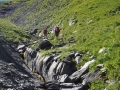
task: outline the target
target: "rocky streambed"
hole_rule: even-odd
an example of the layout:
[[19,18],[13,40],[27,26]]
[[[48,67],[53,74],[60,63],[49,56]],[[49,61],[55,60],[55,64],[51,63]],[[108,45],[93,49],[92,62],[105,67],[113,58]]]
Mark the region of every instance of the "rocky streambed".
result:
[[[21,57],[21,56],[18,51],[9,44],[4,38],[0,37],[0,89],[5,90],[10,90],[8,89],[17,90],[37,90],[41,89],[52,90],[88,90],[90,86],[91,81],[99,77],[101,77],[102,73],[101,74],[100,70],[103,66],[103,64],[99,64],[93,72],[89,72],[89,66],[90,64],[95,62],[95,60],[94,59],[87,62],[78,70],[77,70],[76,66],[79,62],[82,57],[83,54],[78,52],[71,52],[70,55],[66,56],[63,61],[59,61],[60,56],[61,56],[60,52],[54,52],[49,55],[42,55],[40,51],[33,50],[33,49],[25,45],[20,49],[24,51],[24,61]],[[72,59],[76,59],[74,63]],[[35,74],[36,72],[37,74],[37,75]]]
[[[46,55],[42,55],[40,51],[33,50],[32,48],[28,47],[26,47],[24,54],[25,61],[28,67],[34,72],[41,76],[43,76],[42,77],[44,81],[44,88],[48,90],[87,90],[91,87],[90,86],[91,81],[97,78],[102,76],[102,73],[100,71],[101,67],[102,69],[104,65],[102,64],[97,65],[95,70],[93,72],[89,72],[89,66],[90,64],[95,62],[95,60],[93,59],[87,62],[78,70],[77,71],[76,64],[78,64],[82,57],[83,53],[81,52],[72,52],[61,61],[59,61],[60,55],[61,57],[61,52],[57,52],[57,51],[50,53],[52,54]],[[74,59],[75,61],[72,60]]]

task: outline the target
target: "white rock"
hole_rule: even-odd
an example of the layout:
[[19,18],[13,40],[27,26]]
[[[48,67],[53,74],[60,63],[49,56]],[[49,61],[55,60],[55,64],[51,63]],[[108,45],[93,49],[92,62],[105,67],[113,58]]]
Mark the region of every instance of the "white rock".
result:
[[105,47],[101,48],[98,52],[98,53],[102,53],[105,49]]

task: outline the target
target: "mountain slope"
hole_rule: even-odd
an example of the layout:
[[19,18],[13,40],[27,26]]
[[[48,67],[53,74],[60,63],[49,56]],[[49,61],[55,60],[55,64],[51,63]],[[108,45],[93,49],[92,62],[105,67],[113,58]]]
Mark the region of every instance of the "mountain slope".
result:
[[[0,19],[0,29],[2,32],[5,38],[10,41],[15,42],[22,41],[26,40],[28,36],[27,37],[27,33],[26,35],[23,30],[19,27],[15,25],[8,20],[2,19]],[[22,38],[21,39],[21,37],[22,37]]]
[[[80,63],[77,67],[79,68],[82,64],[91,59],[91,57],[96,59],[95,63],[90,66],[93,70],[97,64],[102,63],[104,64],[108,72],[107,75],[110,80],[114,80],[116,81],[119,79],[120,75],[120,69],[119,71],[120,65],[120,39],[120,1],[118,0],[105,0],[107,1],[99,0],[48,0],[24,0],[22,3],[18,0],[17,4],[18,3],[21,3],[21,7],[16,10],[13,14],[13,15],[8,17],[9,20],[15,24],[21,27],[25,30],[31,30],[35,28],[38,28],[40,33],[47,25],[49,27],[48,30],[52,30],[54,25],[59,24],[59,25],[61,29],[61,34],[60,38],[63,38],[64,42],[68,44],[66,40],[67,38],[74,37],[76,41],[74,44],[69,44],[70,48],[68,49],[62,49],[66,51],[73,50],[77,50],[85,52],[85,54]],[[104,88],[105,88],[104,82],[101,80],[99,80],[92,83],[91,90],[100,90]],[[110,85],[111,90],[119,89],[119,85],[114,83],[114,87]],[[73,25],[69,25],[69,24],[72,19]],[[98,52],[103,48],[103,52],[99,53]],[[48,36],[53,38],[53,35]],[[13,5],[17,3],[15,2],[13,2]],[[54,42],[54,39],[53,41],[50,42]]]

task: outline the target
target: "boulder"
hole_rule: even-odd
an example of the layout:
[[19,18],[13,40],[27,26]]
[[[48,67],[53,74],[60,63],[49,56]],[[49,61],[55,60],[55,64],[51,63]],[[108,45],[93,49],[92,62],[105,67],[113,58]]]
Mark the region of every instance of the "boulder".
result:
[[87,73],[88,73],[88,67],[78,70],[71,75],[69,76],[70,80],[70,82],[77,83],[83,82],[82,81],[82,80],[81,76]]
[[100,76],[100,69],[96,69],[96,70],[87,75],[85,79],[83,80],[82,84],[85,85],[89,84],[89,83]]
[[39,66],[37,64],[39,63],[36,63],[40,60],[38,59],[42,57],[42,56],[38,51],[36,55],[36,56],[33,61],[33,66],[32,70],[35,72],[39,72],[38,71],[36,67]]
[[48,72],[54,60],[53,61],[53,56],[47,64],[46,63],[46,68],[44,72],[46,73],[46,76],[45,81],[49,81],[51,80],[48,78],[52,76],[48,76]]
[[60,62],[57,67],[56,70],[56,74],[57,72],[60,76],[61,72],[61,71],[63,64],[64,63]]
[[34,59],[36,57],[37,53],[36,51],[30,48],[26,48],[26,50],[24,54],[25,58],[25,61],[27,65],[28,65],[31,70],[34,68],[35,68],[34,63],[35,62]]
[[95,61],[94,58],[93,60],[86,62],[80,69],[75,72],[68,78],[72,79],[70,80],[75,83],[82,82],[82,80],[81,76],[87,73],[88,73],[88,69],[89,65]]
[[42,62],[45,57],[43,56],[40,57],[40,55],[36,61],[36,65],[35,63],[36,67],[36,69],[35,69],[37,73],[40,73],[38,74],[42,75],[42,69],[43,63]]
[[75,60],[77,64],[79,63],[81,58],[82,58],[83,54],[78,52],[76,52],[75,55]]
[[23,43],[22,45],[18,45],[17,49],[15,50],[18,51],[20,53],[24,51],[25,47],[25,45]]
[[53,61],[53,62],[50,67],[48,71],[49,82],[50,81],[52,81],[58,79],[56,78],[57,74],[56,72],[55,72],[57,67],[59,63],[58,61]]
[[[71,66],[68,64],[67,63],[63,63],[61,70],[61,74],[66,74],[71,75],[73,72]],[[71,70],[68,69],[70,69],[71,67]]]
[[47,75],[48,77],[47,73],[48,73],[46,69],[47,69],[47,66],[49,62],[50,62],[53,57],[51,56],[45,56],[44,60],[43,60],[42,73],[42,74],[46,80],[47,81],[46,77],[47,78],[48,78]]
[[39,46],[40,49],[50,49],[53,45],[47,40],[45,40],[41,42]]

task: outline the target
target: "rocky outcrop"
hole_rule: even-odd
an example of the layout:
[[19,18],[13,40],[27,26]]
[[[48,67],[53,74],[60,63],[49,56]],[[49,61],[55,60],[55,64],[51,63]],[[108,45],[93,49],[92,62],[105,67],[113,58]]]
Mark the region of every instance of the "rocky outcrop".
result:
[[13,89],[16,90],[36,90],[41,87],[42,87],[42,82],[40,82],[40,81],[28,68],[24,63],[24,61],[21,57],[19,53],[14,49],[11,46],[4,38],[0,37],[0,89],[3,90]]
[[[58,55],[54,55],[54,54],[49,56],[47,55],[48,56],[43,56],[38,52],[35,51],[30,48],[27,48],[25,52],[24,57],[26,58],[25,61],[26,63],[27,61],[27,65],[33,70],[31,71],[34,71],[39,74],[43,76],[44,76],[46,82],[56,80],[56,76],[59,75],[67,74],[70,75],[77,70],[76,67],[76,65],[70,61],[68,61],[72,63],[68,63],[67,60],[62,62],[59,62],[57,58],[56,57],[60,56]],[[34,55],[35,55],[37,56],[34,57],[30,57]],[[72,68],[71,69],[71,70],[68,69]]]
[[[83,53],[75,52],[73,52],[65,58],[60,63],[59,58],[61,55],[56,52],[51,53],[53,54],[47,55],[42,55],[41,53],[26,46],[23,47],[23,45],[18,49],[24,49],[21,53],[25,52],[24,53],[24,59],[26,60],[23,60],[18,52],[18,50],[15,50],[4,38],[0,37],[0,80],[0,88],[4,89],[5,90],[11,89],[24,90],[37,90],[41,88],[43,88],[49,90],[88,90],[89,88],[89,83],[91,83],[91,81],[97,78],[101,75],[100,70],[103,65],[101,64],[97,66],[96,70],[92,71],[94,72],[89,73],[89,65],[95,61],[94,59],[90,61],[85,63],[78,71],[75,65],[79,63],[79,62],[82,57]],[[32,71],[39,74],[43,78],[44,82],[42,82],[30,71]],[[78,60],[74,62],[73,62],[72,59]],[[25,63],[26,63],[29,68],[26,67]]]
[[0,18],[5,18],[11,15],[15,12],[15,10],[22,6],[22,3],[16,4],[17,5],[12,5],[12,1],[8,2],[0,2],[4,4],[1,6],[0,7]]
[[[47,89],[48,90],[80,90],[88,90],[89,86],[88,84],[93,80],[97,78],[101,75],[100,70],[102,67],[103,66],[99,65],[94,72],[89,73],[89,65],[95,61],[94,59],[90,61],[85,63],[78,71],[75,64],[78,64],[83,54],[76,52],[70,53],[72,54],[68,55],[69,56],[60,62],[59,59],[60,55],[54,53],[50,55],[41,55],[41,53],[33,50],[33,49],[27,47],[27,48],[24,54],[25,60],[28,66],[33,71],[39,74],[44,78],[45,82],[44,84]],[[77,60],[78,61],[74,62],[72,60],[73,58]],[[35,57],[32,57],[33,56]]]

